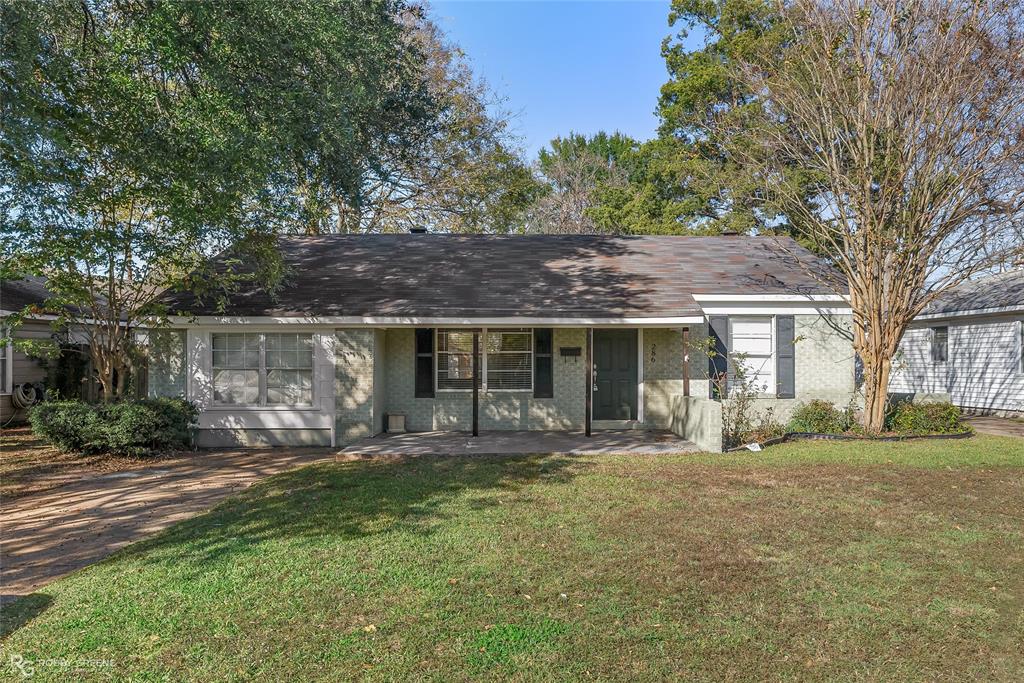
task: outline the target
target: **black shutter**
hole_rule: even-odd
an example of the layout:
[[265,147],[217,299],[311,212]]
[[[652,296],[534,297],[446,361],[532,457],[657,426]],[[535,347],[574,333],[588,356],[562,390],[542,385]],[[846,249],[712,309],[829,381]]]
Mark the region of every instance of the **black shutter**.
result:
[[415,332],[415,390],[414,397],[419,398],[431,398],[435,397],[434,386],[434,328],[417,328]]
[[777,316],[776,321],[777,349],[777,398],[795,398],[795,321],[794,316]]
[[553,398],[553,330],[549,328],[534,328],[534,398]]
[[709,334],[713,342],[709,350],[714,352],[709,358],[710,397],[715,398],[725,398],[718,395],[718,385],[725,386],[728,369],[728,316],[709,316]]

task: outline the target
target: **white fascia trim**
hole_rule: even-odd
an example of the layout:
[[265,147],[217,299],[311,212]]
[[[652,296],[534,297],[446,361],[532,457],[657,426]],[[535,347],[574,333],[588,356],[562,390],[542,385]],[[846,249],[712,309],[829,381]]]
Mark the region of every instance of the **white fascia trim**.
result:
[[564,327],[570,328],[587,327],[672,327],[704,323],[703,315],[673,317],[601,318],[553,318],[531,317],[462,318],[450,317],[400,317],[314,316],[302,317],[280,316],[195,316],[172,316],[168,321],[175,326],[296,325],[347,327]]
[[704,302],[734,302],[738,303],[797,302],[811,303],[816,302],[849,302],[849,295],[833,294],[756,294],[750,295],[728,294],[693,294],[693,299],[699,303]]
[[836,306],[806,305],[800,306],[790,305],[788,306],[767,302],[760,305],[742,304],[722,304],[702,307],[706,315],[810,315],[814,314],[823,315],[851,315],[852,311],[850,307]]
[[945,312],[919,315],[915,320],[934,320],[952,318],[969,317],[1008,313],[1024,312],[1024,306],[1009,306],[1007,307],[1001,307]]

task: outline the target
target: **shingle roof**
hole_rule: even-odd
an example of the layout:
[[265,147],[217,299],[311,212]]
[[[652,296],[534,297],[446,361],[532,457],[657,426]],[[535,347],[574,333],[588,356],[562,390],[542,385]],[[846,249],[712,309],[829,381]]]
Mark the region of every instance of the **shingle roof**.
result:
[[20,311],[30,305],[41,305],[49,298],[50,294],[46,287],[46,278],[39,276],[30,276],[23,279],[0,281],[0,310],[11,311]]
[[390,234],[386,235],[340,235],[280,238],[280,250],[292,274],[275,299],[259,288],[236,293],[223,313],[210,301],[200,302],[190,292],[175,295],[169,300],[171,311],[204,315],[269,316],[415,316],[599,318],[683,316],[701,313],[693,294],[831,293],[801,267],[823,268],[819,260],[791,240],[766,237],[624,236],[484,236]]
[[1019,269],[966,282],[945,293],[925,309],[924,314],[938,314],[980,310],[999,309],[1015,307],[1024,307],[1024,269]]

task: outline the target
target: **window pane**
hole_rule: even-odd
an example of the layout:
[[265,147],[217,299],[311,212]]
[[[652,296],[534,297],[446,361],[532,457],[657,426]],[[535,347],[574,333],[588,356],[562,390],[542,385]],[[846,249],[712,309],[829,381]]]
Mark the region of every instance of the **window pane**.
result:
[[251,333],[214,333],[211,338],[214,382],[214,402],[221,404],[259,404],[259,335]]
[[487,330],[487,384],[489,390],[531,390],[533,381],[532,354],[533,331],[528,329],[515,328]]
[[495,330],[488,330],[487,339],[487,353],[509,351],[530,351],[532,348],[532,331],[524,329],[499,329]]
[[771,354],[771,337],[735,337],[734,335],[732,353],[737,354],[762,355],[767,355]]
[[267,372],[267,403],[283,405],[311,405],[313,399],[312,390],[312,370],[289,370],[275,369]]
[[225,404],[254,404],[258,402],[259,388],[258,370],[241,370],[229,369],[227,370],[214,370],[214,402]]
[[472,355],[473,333],[468,331],[450,330],[439,330],[437,335],[438,343],[437,368],[437,389],[472,389],[473,383],[473,360]]

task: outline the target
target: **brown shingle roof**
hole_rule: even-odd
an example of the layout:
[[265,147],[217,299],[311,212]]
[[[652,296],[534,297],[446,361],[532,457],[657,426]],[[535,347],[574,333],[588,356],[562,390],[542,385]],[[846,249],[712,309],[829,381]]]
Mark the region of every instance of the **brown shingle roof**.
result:
[[236,293],[222,314],[211,301],[199,302],[189,292],[172,296],[170,310],[201,315],[274,316],[353,316],[610,318],[683,316],[702,313],[693,294],[831,293],[801,267],[822,268],[821,262],[791,240],[766,237],[624,236],[482,236],[393,234],[389,235],[339,235],[280,238],[280,248],[291,275],[275,298],[258,289]]

